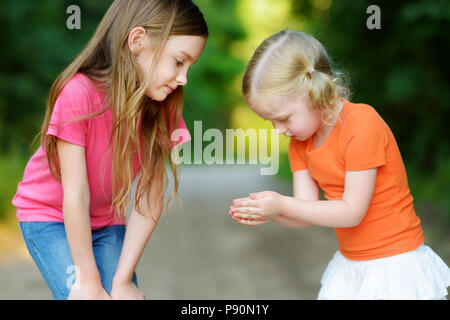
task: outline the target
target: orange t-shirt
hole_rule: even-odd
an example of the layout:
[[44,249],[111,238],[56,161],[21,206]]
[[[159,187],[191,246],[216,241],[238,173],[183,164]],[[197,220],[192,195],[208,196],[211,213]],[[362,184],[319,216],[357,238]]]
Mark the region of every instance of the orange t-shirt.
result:
[[340,252],[350,260],[367,260],[391,256],[413,250],[425,241],[420,223],[413,206],[413,198],[408,185],[406,171],[394,136],[386,123],[371,106],[364,104],[357,104],[344,100],[343,108],[340,113],[339,118],[325,142],[314,150],[312,137],[305,141],[291,139],[289,150],[290,165],[293,172],[308,169],[311,176],[324,192],[325,197],[329,200],[341,200],[344,192],[345,172],[365,170],[372,168],[377,168],[376,184],[371,202],[365,216],[359,225],[347,228],[335,228]]

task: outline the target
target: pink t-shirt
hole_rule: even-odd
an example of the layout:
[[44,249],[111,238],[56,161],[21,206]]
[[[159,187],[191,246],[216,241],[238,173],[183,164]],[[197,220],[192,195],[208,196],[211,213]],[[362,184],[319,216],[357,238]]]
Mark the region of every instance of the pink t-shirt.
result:
[[[77,145],[85,147],[85,155],[90,194],[90,216],[91,228],[95,230],[109,225],[125,224],[125,219],[116,220],[110,212],[111,208],[112,194],[111,182],[112,156],[110,151],[105,157],[112,129],[112,113],[111,109],[95,117],[79,121],[64,122],[101,110],[104,106],[104,93],[95,88],[86,75],[77,72],[67,83],[56,100],[47,134]],[[54,179],[50,172],[46,156],[41,145],[28,162],[24,172],[23,179],[18,185],[17,191],[11,203],[17,208],[17,219],[22,222],[33,221],[37,222],[64,221],[62,209],[63,193],[62,185]],[[178,128],[183,129],[178,143],[189,141],[190,136],[182,117]],[[139,162],[136,156],[133,162],[133,178],[140,170]]]

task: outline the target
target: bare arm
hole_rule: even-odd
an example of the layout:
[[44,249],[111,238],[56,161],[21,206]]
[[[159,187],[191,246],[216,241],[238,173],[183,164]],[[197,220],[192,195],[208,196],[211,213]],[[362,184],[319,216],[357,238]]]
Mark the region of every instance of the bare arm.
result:
[[113,287],[111,296],[118,299],[125,298],[125,299],[144,298],[143,294],[139,291],[131,284],[135,269],[141,257],[146,245],[158,222],[163,207],[164,197],[162,186],[162,176],[159,176],[159,183],[154,183],[151,188],[150,195],[150,201],[151,207],[148,207],[144,197],[141,203],[145,216],[138,213],[134,206],[131,212],[127,224],[123,247],[116,272],[113,282]]
[[[301,170],[293,173],[293,179],[294,197],[299,199],[310,200],[318,200],[319,196],[319,189],[316,182],[311,177],[308,170]],[[252,195],[247,198],[240,198],[234,200],[229,212],[233,217],[233,219],[244,225],[257,226],[265,223],[269,221],[268,219],[248,219],[234,215],[235,209],[244,201],[253,200],[257,199]],[[288,216],[284,214],[279,214],[272,218],[271,220],[283,226],[293,228],[302,228],[310,226],[311,224],[307,222]],[[283,210],[280,206],[278,210]]]
[[[314,180],[309,174],[309,170],[305,169],[293,173],[293,188],[294,198],[306,200],[310,200],[315,201],[319,199],[319,189],[317,184]],[[272,218],[272,221],[284,226],[292,228],[302,228],[306,227],[311,226],[311,223],[296,219],[286,215],[282,214]]]
[[345,177],[345,188],[342,200],[334,200],[314,201],[302,200],[291,198],[286,198],[284,210],[288,216],[302,219],[316,225],[328,227],[352,227],[358,225],[364,217],[367,211],[371,201],[375,185],[377,169],[373,169],[358,171],[347,171]]
[[236,216],[247,219],[270,219],[280,214],[298,220],[321,226],[330,227],[352,227],[358,225],[364,217],[370,204],[375,186],[377,169],[372,169],[357,171],[347,171],[345,177],[345,188],[342,200],[304,200],[280,195],[275,192],[267,191],[253,194],[253,200],[244,201],[236,209]]
[[99,298],[98,293],[102,296],[107,295],[103,290],[100,277],[94,257],[92,245],[92,238],[89,209],[90,201],[90,195],[87,175],[85,155],[85,148],[59,139],[57,141],[57,147],[61,171],[61,177],[64,196],[63,201],[63,211],[66,233],[74,264],[79,268],[80,273],[80,284],[86,298]]

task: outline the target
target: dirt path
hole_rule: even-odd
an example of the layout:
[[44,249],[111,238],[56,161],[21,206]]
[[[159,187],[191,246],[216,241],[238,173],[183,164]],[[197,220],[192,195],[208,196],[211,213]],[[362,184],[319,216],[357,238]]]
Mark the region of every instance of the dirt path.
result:
[[[228,216],[228,208],[234,198],[247,196],[250,192],[273,190],[285,194],[291,194],[290,184],[283,183],[270,176],[260,176],[258,167],[252,166],[241,167],[235,166],[207,167],[187,166],[181,169],[181,185],[180,194],[183,201],[184,214],[180,223],[174,226],[180,212],[176,198],[169,209],[169,219],[172,226],[167,225],[163,215],[152,237],[137,268],[139,285],[150,299],[315,299],[320,286],[320,276],[337,248],[334,232],[330,229],[315,227],[304,229],[291,229],[282,227],[274,223],[270,223],[257,227],[246,227],[235,222]],[[19,252],[0,257],[0,299],[52,299],[51,295],[37,269],[21,246]]]

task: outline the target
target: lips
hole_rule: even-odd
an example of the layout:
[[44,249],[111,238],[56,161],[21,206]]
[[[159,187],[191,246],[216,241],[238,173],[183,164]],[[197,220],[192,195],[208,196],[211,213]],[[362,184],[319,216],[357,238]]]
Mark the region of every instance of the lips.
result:
[[175,89],[167,85],[164,86],[169,90],[169,93],[173,92]]

